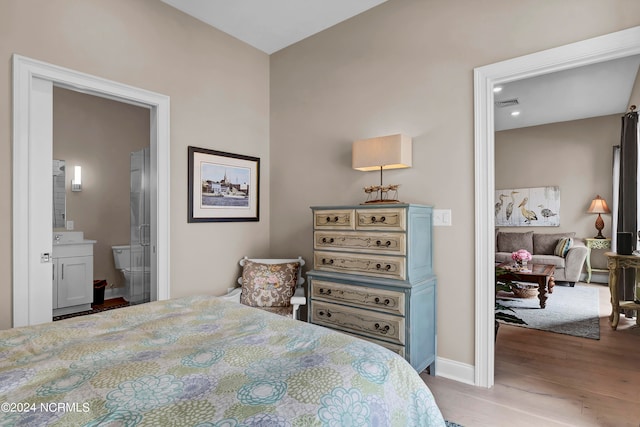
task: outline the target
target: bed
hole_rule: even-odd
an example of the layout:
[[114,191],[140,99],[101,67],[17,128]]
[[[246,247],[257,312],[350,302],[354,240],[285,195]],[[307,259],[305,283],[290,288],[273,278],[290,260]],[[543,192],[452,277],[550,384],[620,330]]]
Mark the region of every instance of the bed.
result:
[[261,426],[444,426],[444,421],[429,389],[405,360],[380,346],[327,329],[209,296],[195,296],[135,306],[36,326],[0,331],[0,425],[67,426],[97,426],[101,425],[230,427]]

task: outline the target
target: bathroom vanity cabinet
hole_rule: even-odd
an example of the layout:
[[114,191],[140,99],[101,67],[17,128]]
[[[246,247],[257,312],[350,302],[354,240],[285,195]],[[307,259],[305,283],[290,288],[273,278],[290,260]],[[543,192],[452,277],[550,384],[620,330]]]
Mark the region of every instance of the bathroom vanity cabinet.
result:
[[96,241],[88,240],[83,240],[79,242],[60,243],[54,244],[53,249],[52,277],[53,283],[53,317],[77,312],[90,310],[93,299],[93,245]]

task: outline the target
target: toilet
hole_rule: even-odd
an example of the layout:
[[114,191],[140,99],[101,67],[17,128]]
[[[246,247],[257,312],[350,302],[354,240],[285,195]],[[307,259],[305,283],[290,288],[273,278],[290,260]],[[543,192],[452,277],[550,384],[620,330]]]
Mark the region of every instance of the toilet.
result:
[[149,268],[144,268],[144,248],[140,246],[133,247],[134,264],[141,267],[131,267],[131,263],[132,249],[130,245],[118,245],[112,247],[114,259],[115,267],[123,273],[125,281],[125,294],[124,298],[132,305],[150,301],[150,272]]

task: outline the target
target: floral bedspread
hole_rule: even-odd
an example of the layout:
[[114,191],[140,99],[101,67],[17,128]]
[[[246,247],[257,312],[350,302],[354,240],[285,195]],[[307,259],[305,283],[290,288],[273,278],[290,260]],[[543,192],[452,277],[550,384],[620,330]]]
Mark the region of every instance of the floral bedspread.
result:
[[405,360],[382,347],[333,331],[213,297],[198,296],[151,303],[37,326],[0,331],[0,425],[57,426],[93,426],[106,425],[139,426],[197,426],[202,427],[293,426],[444,426],[444,421],[429,389]]

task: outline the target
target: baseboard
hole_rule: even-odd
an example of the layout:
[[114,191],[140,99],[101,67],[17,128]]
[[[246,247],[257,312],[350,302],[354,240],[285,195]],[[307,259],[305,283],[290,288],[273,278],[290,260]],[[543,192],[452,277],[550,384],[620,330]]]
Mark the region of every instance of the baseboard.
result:
[[[609,274],[608,273],[600,272],[592,272],[591,283],[603,284],[608,285],[609,278]],[[586,275],[585,273],[585,277],[582,281],[586,282]]]
[[440,357],[436,357],[436,376],[439,376],[466,384],[475,385],[475,367],[472,365],[462,363],[452,360]]

